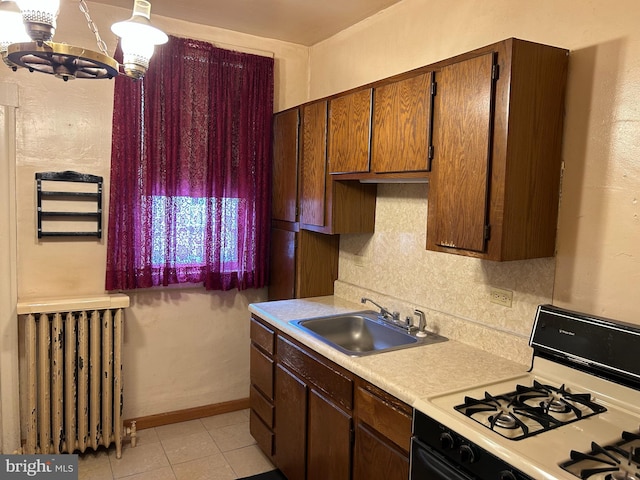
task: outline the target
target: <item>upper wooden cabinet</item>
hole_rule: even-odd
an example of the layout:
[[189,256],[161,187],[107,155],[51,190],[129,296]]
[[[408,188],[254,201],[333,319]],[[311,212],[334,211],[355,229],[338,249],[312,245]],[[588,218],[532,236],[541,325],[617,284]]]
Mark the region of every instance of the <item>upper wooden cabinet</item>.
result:
[[328,161],[330,173],[368,172],[370,159],[371,121],[372,97],[372,89],[368,88],[331,99],[329,103],[329,154]]
[[293,222],[297,221],[298,171],[298,147],[299,109],[295,108],[274,115],[273,124],[273,165],[272,188],[272,219]]
[[437,125],[434,144],[438,146],[437,159],[433,168],[429,198],[429,218],[430,222],[429,237],[437,245],[480,252],[484,252],[487,237],[485,229],[487,224],[490,153],[491,112],[494,82],[492,76],[495,55],[490,52],[480,56],[444,67],[437,75],[440,88],[436,99]]
[[[289,158],[285,153],[295,151],[294,139],[300,138],[299,228],[322,233],[366,233],[374,231],[376,185],[360,182],[403,181],[429,181],[427,232],[427,249],[497,261],[518,260],[554,256],[560,185],[562,137],[568,50],[515,39],[503,41],[346,92],[300,106],[300,137],[293,133],[278,155]],[[293,114],[277,121],[293,132],[297,125]],[[274,201],[285,202],[286,194],[274,193]],[[282,191],[293,191],[293,185],[283,182]],[[296,166],[286,166],[282,171],[295,171]]]
[[430,169],[431,123],[431,111],[432,97],[431,93],[432,77],[431,71],[383,85],[374,89],[372,142],[371,155],[371,171],[375,173],[425,172]]
[[337,179],[351,179],[377,181],[426,178],[430,165],[432,130],[431,116],[433,99],[432,92],[432,72],[420,70],[386,80],[375,85],[329,99],[328,153],[330,173]]
[[555,236],[558,210],[564,101],[568,58],[567,50],[511,39],[457,57],[447,63],[435,72],[436,91],[433,116],[433,140],[434,156],[430,180],[427,231],[427,249],[500,261],[554,256]]
[[301,180],[300,203],[301,210],[300,221],[304,224],[325,226],[325,199],[328,182],[326,153],[327,145],[327,101],[321,101],[316,103],[309,104],[302,107],[302,166],[300,173]]
[[328,101],[324,100],[302,106],[302,140],[300,174],[301,181],[300,190],[300,228],[330,234],[374,232],[375,218],[376,185],[362,184],[357,181],[335,181],[328,171],[327,160]]

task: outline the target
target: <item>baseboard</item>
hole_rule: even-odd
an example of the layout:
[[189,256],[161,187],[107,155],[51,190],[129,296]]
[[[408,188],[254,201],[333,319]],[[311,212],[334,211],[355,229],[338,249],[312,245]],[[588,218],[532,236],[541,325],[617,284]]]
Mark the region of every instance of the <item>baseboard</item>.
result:
[[182,422],[220,414],[241,410],[249,408],[249,398],[245,398],[236,400],[186,409],[129,419],[124,421],[125,427],[130,427],[132,421],[136,421],[136,429],[145,429],[170,424]]

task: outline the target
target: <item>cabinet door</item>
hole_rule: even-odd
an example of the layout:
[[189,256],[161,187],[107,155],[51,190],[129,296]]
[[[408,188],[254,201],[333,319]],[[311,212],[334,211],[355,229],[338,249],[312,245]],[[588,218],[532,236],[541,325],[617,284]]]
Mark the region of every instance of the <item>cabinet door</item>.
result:
[[387,84],[375,89],[374,96],[371,165],[371,171],[378,173],[385,173],[419,171],[428,171],[430,167],[429,152],[431,137],[431,73],[424,74]]
[[372,89],[365,89],[339,97],[330,100],[329,109],[329,153],[328,160],[330,173],[363,172],[369,172],[370,152]]
[[296,236],[299,234],[294,231],[277,228],[271,228],[271,234],[270,257],[270,272],[268,292],[269,300],[278,300],[295,298],[296,243]]
[[308,415],[308,459],[307,480],[350,480],[351,464],[351,416],[346,413],[315,390],[311,390],[309,397]]
[[[300,185],[299,214],[300,228],[326,234],[355,233],[372,232],[374,228],[375,214],[376,186],[371,184],[361,184],[356,181],[342,182],[334,181],[327,171],[327,101],[322,101],[307,105],[302,108],[302,149],[300,169],[301,175]],[[368,157],[368,139],[367,141],[367,159]]]
[[321,227],[325,225],[325,199],[327,183],[326,131],[327,123],[327,101],[323,101],[304,106],[302,110],[302,148],[300,208],[300,223],[314,225]]
[[271,242],[269,300],[277,300],[332,295],[335,281],[338,275],[339,236],[323,234],[305,230],[301,230],[297,232],[272,227]]
[[334,283],[338,276],[339,236],[335,235],[328,235],[305,230],[301,230],[298,234],[296,272],[296,298],[302,298],[329,295],[333,295]]
[[286,111],[274,115],[273,134],[272,216],[273,219],[293,222],[297,221],[298,171],[298,138],[299,110],[295,109]]
[[407,480],[409,477],[409,459],[407,454],[400,451],[392,444],[386,441],[364,424],[358,423],[355,435],[354,468],[353,480]]
[[488,232],[487,218],[492,128],[492,111],[494,84],[492,76],[495,54],[491,52],[468,60],[446,66],[436,74],[437,92],[434,101],[434,157],[430,182],[427,240],[427,248],[431,245],[481,252],[485,251]]
[[275,452],[276,464],[289,480],[305,480],[306,465],[307,393],[307,387],[305,383],[279,364],[276,369],[275,378],[276,389],[275,408]]

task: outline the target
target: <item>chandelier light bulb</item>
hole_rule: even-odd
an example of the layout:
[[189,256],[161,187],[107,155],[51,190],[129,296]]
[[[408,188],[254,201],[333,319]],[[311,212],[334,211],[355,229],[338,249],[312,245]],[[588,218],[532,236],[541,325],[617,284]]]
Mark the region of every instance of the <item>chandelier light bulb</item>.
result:
[[55,33],[57,16],[59,14],[60,0],[19,0],[18,5],[22,13],[22,17],[28,33],[32,40],[39,43],[40,45],[44,42],[51,41]]
[[149,65],[150,58],[152,57],[155,45],[167,43],[169,37],[163,32],[151,24],[150,20],[151,4],[145,0],[134,0],[134,5],[132,17],[125,21],[118,22],[112,25],[111,31],[121,38],[121,43],[125,73],[132,78],[141,78],[145,73]]
[[135,0],[132,17],[125,21],[118,22],[112,25],[111,31],[121,38],[136,38],[145,37],[147,41],[155,45],[167,43],[169,37],[159,29],[153,26],[150,21],[151,3],[145,0]]
[[121,42],[121,46],[123,53],[123,62],[125,73],[128,76],[137,79],[142,78],[148,69],[150,60],[154,52],[154,44],[149,42],[145,42],[144,39],[132,38],[122,38]]
[[[0,53],[6,64],[8,61],[6,55],[8,46],[14,43],[25,42],[31,41],[26,32],[22,19],[21,11],[15,2],[10,0],[3,0],[0,3]],[[13,64],[7,64],[11,66]]]

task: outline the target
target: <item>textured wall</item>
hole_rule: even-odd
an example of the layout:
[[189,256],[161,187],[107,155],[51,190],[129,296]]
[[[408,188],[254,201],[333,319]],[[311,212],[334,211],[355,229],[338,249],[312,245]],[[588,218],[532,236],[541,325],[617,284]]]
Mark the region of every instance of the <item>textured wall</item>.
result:
[[[336,294],[357,302],[361,296],[368,296],[401,313],[403,319],[417,308],[427,312],[428,327],[448,337],[460,340],[525,364],[531,356],[526,344],[537,305],[551,302],[555,260],[550,258],[512,262],[493,262],[454,255],[433,252],[425,250],[428,184],[397,185],[381,183],[378,187],[375,234],[342,235],[338,278]],[[489,302],[489,287],[498,287],[514,291],[512,309]]]
[[[640,16],[640,3],[631,0],[609,1],[544,0],[532,3],[507,0],[476,1],[406,0],[311,48],[310,99],[319,98],[445,58],[510,37],[515,37],[571,49],[563,153],[565,165],[556,258],[499,264],[424,251],[427,187],[381,186],[378,196],[379,206],[375,235],[370,236],[343,236],[341,243],[340,278],[347,295],[358,296],[360,286],[391,297],[388,303],[423,305],[444,323],[465,319],[480,325],[526,337],[531,325],[536,304],[548,301],[566,307],[640,324],[637,294],[640,274],[640,114],[637,99],[640,95],[640,36],[637,21]],[[514,307],[509,309],[488,303],[488,286],[503,287],[514,291]]]
[[[42,171],[76,170],[105,177],[105,213],[108,207],[113,82],[73,80],[65,83],[51,76],[24,71],[12,72],[2,66],[0,70],[0,82],[18,84],[19,100],[16,141],[17,289],[19,298],[100,294],[104,292],[106,249],[106,232],[101,241],[59,239],[39,241],[36,236],[35,192],[34,172]],[[192,288],[141,291],[131,295],[132,305],[126,316],[124,361],[125,379],[124,418],[143,416],[248,397],[248,303],[266,299],[266,290],[218,293]],[[211,41],[219,46],[275,56],[276,70],[275,108],[280,109],[306,101],[308,80],[308,48],[301,46],[153,16],[154,23],[170,34]],[[55,40],[96,49],[95,40],[76,2],[63,2]],[[115,37],[108,28],[115,21],[128,18],[131,11],[90,3],[90,12],[111,52],[115,47]],[[15,418],[8,405],[3,410],[3,419]],[[13,275],[10,271],[2,269],[1,275]],[[0,224],[9,225],[2,217]]]

